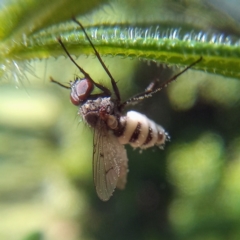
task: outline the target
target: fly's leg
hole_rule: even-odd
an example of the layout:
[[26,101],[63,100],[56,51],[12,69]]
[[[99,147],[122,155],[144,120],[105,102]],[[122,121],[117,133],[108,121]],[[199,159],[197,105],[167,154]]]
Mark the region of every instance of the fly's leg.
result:
[[119,108],[121,110],[126,106],[130,104],[136,103],[146,98],[152,97],[152,95],[160,91],[169,84],[175,80],[181,75],[189,69],[191,68],[202,60],[202,57],[200,57],[200,58],[188,66],[178,73],[176,74],[172,77],[159,86],[160,87],[155,88],[155,85],[157,84],[151,83],[150,84],[143,93],[138,94],[132,97],[126,101],[121,104]]
[[116,82],[108,69],[102,59],[100,55],[93,44],[91,40],[86,32],[86,31],[82,24],[75,18],[73,18],[73,21],[77,23],[81,28],[85,36],[89,42],[94,51],[96,56],[104,69],[108,76],[110,77],[112,86],[117,99],[117,104],[120,104],[121,100],[120,94],[119,90],[117,86],[117,82]]

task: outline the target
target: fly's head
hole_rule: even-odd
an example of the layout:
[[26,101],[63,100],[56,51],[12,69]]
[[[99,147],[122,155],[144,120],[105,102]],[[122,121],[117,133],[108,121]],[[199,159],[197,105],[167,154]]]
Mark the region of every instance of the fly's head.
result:
[[71,87],[70,99],[73,104],[78,106],[89,98],[90,95],[93,90],[94,84],[88,79],[87,78],[83,79],[76,78],[75,81],[70,83]]

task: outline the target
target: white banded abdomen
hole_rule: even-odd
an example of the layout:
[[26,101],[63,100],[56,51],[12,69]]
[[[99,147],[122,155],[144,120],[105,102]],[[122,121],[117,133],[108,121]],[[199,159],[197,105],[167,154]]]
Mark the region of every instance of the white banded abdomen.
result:
[[151,147],[155,145],[160,147],[164,145],[167,140],[169,140],[169,136],[168,135],[162,127],[151,120],[144,115],[138,112],[134,111],[129,111],[126,116],[124,116],[120,118],[120,125],[125,127],[121,127],[121,131],[120,135],[118,132],[118,139],[121,144],[129,144],[133,147],[136,148],[138,147],[143,149]]

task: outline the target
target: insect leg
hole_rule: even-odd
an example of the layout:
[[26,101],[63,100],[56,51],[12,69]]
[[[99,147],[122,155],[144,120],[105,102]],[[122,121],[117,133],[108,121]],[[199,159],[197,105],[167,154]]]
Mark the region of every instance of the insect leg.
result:
[[77,64],[68,51],[62,41],[60,37],[57,38],[57,39],[60,44],[64,50],[67,55],[70,59],[80,71],[83,74],[85,78],[89,79],[92,83],[106,94],[106,95],[111,96],[111,93],[109,89],[103,86],[102,85],[95,82],[86,71]]
[[140,101],[146,98],[152,97],[152,95],[160,91],[170,83],[177,79],[177,78],[189,69],[198,63],[202,60],[202,55],[200,58],[188,66],[178,73],[176,74],[172,77],[166,81],[161,85],[158,88],[154,89],[154,85],[152,88],[150,83],[149,87],[150,86],[149,90],[148,88],[142,93],[136,95],[124,102],[120,105],[120,109],[122,109],[126,106],[132,103]]
[[159,79],[156,78],[156,79],[149,84],[145,90],[145,93],[149,93],[153,91],[154,89],[155,87],[156,89],[156,85],[159,83]]
[[94,51],[96,56],[101,64],[105,71],[108,75],[110,77],[112,86],[115,94],[117,98],[118,103],[120,103],[121,99],[119,89],[118,89],[116,81],[115,81],[110,72],[104,63],[102,59],[92,42],[85,30],[85,29],[81,23],[75,18],[73,18],[73,21],[77,23],[81,28],[86,37]]
[[67,86],[55,80],[51,77],[50,76],[50,81],[59,85],[62,87],[66,88],[67,89],[71,89],[71,87],[69,86]]

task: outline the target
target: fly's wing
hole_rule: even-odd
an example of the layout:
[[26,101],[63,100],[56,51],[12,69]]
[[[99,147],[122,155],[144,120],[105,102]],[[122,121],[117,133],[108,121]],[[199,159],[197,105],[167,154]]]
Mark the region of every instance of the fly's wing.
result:
[[121,152],[122,160],[120,163],[120,173],[117,184],[117,188],[122,189],[120,190],[124,189],[127,181],[128,165],[128,160],[126,151],[124,145],[119,144],[121,145],[119,146],[121,147],[117,148],[123,152]]
[[116,186],[123,189],[126,183],[127,172],[128,166],[127,162],[128,162],[126,151],[123,145],[119,143],[117,138],[108,129],[104,121],[99,119],[95,127],[94,136],[93,164],[93,171],[94,181],[96,189],[98,195],[101,200],[106,201],[111,197],[114,190]]

